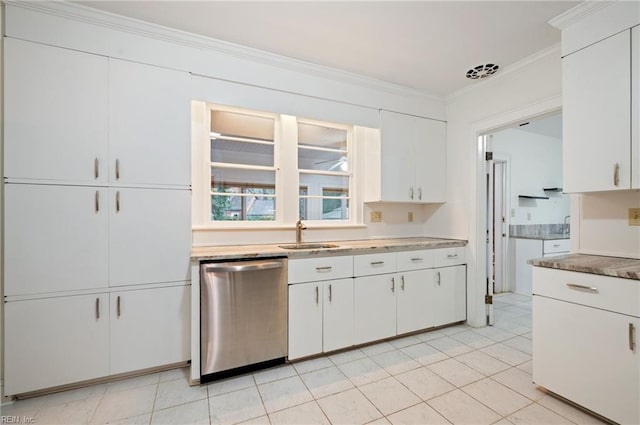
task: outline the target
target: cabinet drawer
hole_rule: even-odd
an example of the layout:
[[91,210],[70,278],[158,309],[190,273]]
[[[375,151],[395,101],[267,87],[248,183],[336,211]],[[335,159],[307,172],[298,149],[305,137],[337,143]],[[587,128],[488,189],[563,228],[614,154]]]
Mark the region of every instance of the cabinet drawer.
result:
[[397,253],[397,271],[407,271],[431,268],[433,267],[433,250],[418,250],[416,251],[406,251]]
[[560,239],[558,240],[547,240],[543,241],[543,254],[555,253],[566,252],[570,251],[570,239]]
[[396,253],[381,253],[377,254],[370,254],[354,256],[354,276],[363,276],[390,273],[394,273],[396,270]]
[[539,267],[533,267],[533,294],[611,311],[633,316],[640,317],[640,281],[606,276],[552,269]]
[[456,247],[454,248],[437,249],[433,250],[434,267],[437,267],[455,265],[466,264],[466,247]]
[[353,276],[353,256],[340,256],[336,257],[325,257],[288,260],[288,284],[295,283],[327,280],[351,277]]

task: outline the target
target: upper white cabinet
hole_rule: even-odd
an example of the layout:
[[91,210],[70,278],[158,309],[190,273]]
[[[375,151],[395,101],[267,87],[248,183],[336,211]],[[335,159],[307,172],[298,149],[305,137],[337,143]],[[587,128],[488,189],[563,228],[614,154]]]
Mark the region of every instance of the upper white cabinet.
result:
[[107,181],[108,129],[108,59],[104,57],[12,39],[4,38],[4,176],[19,179],[33,179],[103,183]]
[[631,30],[626,30],[566,56],[563,60],[563,186],[565,192],[586,192],[630,189],[632,168],[631,154]]
[[446,122],[382,110],[380,114],[381,140],[378,146],[369,147],[365,159],[367,176],[370,181],[365,189],[365,202],[382,202],[437,203],[446,201]]
[[110,166],[109,177],[111,182],[126,184],[174,185],[188,186],[190,182],[190,74],[158,67],[113,59],[109,59],[109,136]]

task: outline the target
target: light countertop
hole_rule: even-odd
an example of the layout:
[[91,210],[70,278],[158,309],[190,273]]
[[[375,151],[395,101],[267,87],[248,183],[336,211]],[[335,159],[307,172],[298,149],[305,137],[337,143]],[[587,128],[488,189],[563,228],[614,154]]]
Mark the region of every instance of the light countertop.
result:
[[528,262],[534,266],[602,275],[631,279],[640,280],[640,259],[635,259],[578,254],[569,254],[564,256],[540,258],[531,260]]
[[400,238],[318,242],[322,243],[338,245],[334,248],[310,249],[289,249],[281,248],[280,245],[292,245],[291,243],[256,245],[222,246],[216,246],[196,247],[192,248],[191,256],[192,260],[217,260],[247,258],[258,258],[276,256],[286,256],[290,258],[296,258],[322,256],[362,254],[368,253],[441,248],[466,246],[468,241],[464,240],[418,237],[416,238]]

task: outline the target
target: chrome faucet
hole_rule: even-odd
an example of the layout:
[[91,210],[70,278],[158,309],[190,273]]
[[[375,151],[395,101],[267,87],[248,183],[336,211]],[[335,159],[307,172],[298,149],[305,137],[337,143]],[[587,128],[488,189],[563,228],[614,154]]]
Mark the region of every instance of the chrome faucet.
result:
[[296,223],[296,244],[299,245],[302,243],[302,230],[306,229],[308,227],[302,223],[301,219],[299,219]]

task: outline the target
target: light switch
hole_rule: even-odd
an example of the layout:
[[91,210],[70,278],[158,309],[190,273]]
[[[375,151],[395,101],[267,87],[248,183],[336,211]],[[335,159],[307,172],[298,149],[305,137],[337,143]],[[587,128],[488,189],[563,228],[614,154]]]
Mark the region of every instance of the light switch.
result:
[[370,222],[381,222],[382,218],[382,212],[380,211],[371,211],[370,214]]
[[629,226],[640,226],[640,208],[629,208],[628,213],[628,218]]
[[409,211],[408,214],[408,222],[413,222],[414,220],[414,215],[412,211]]

